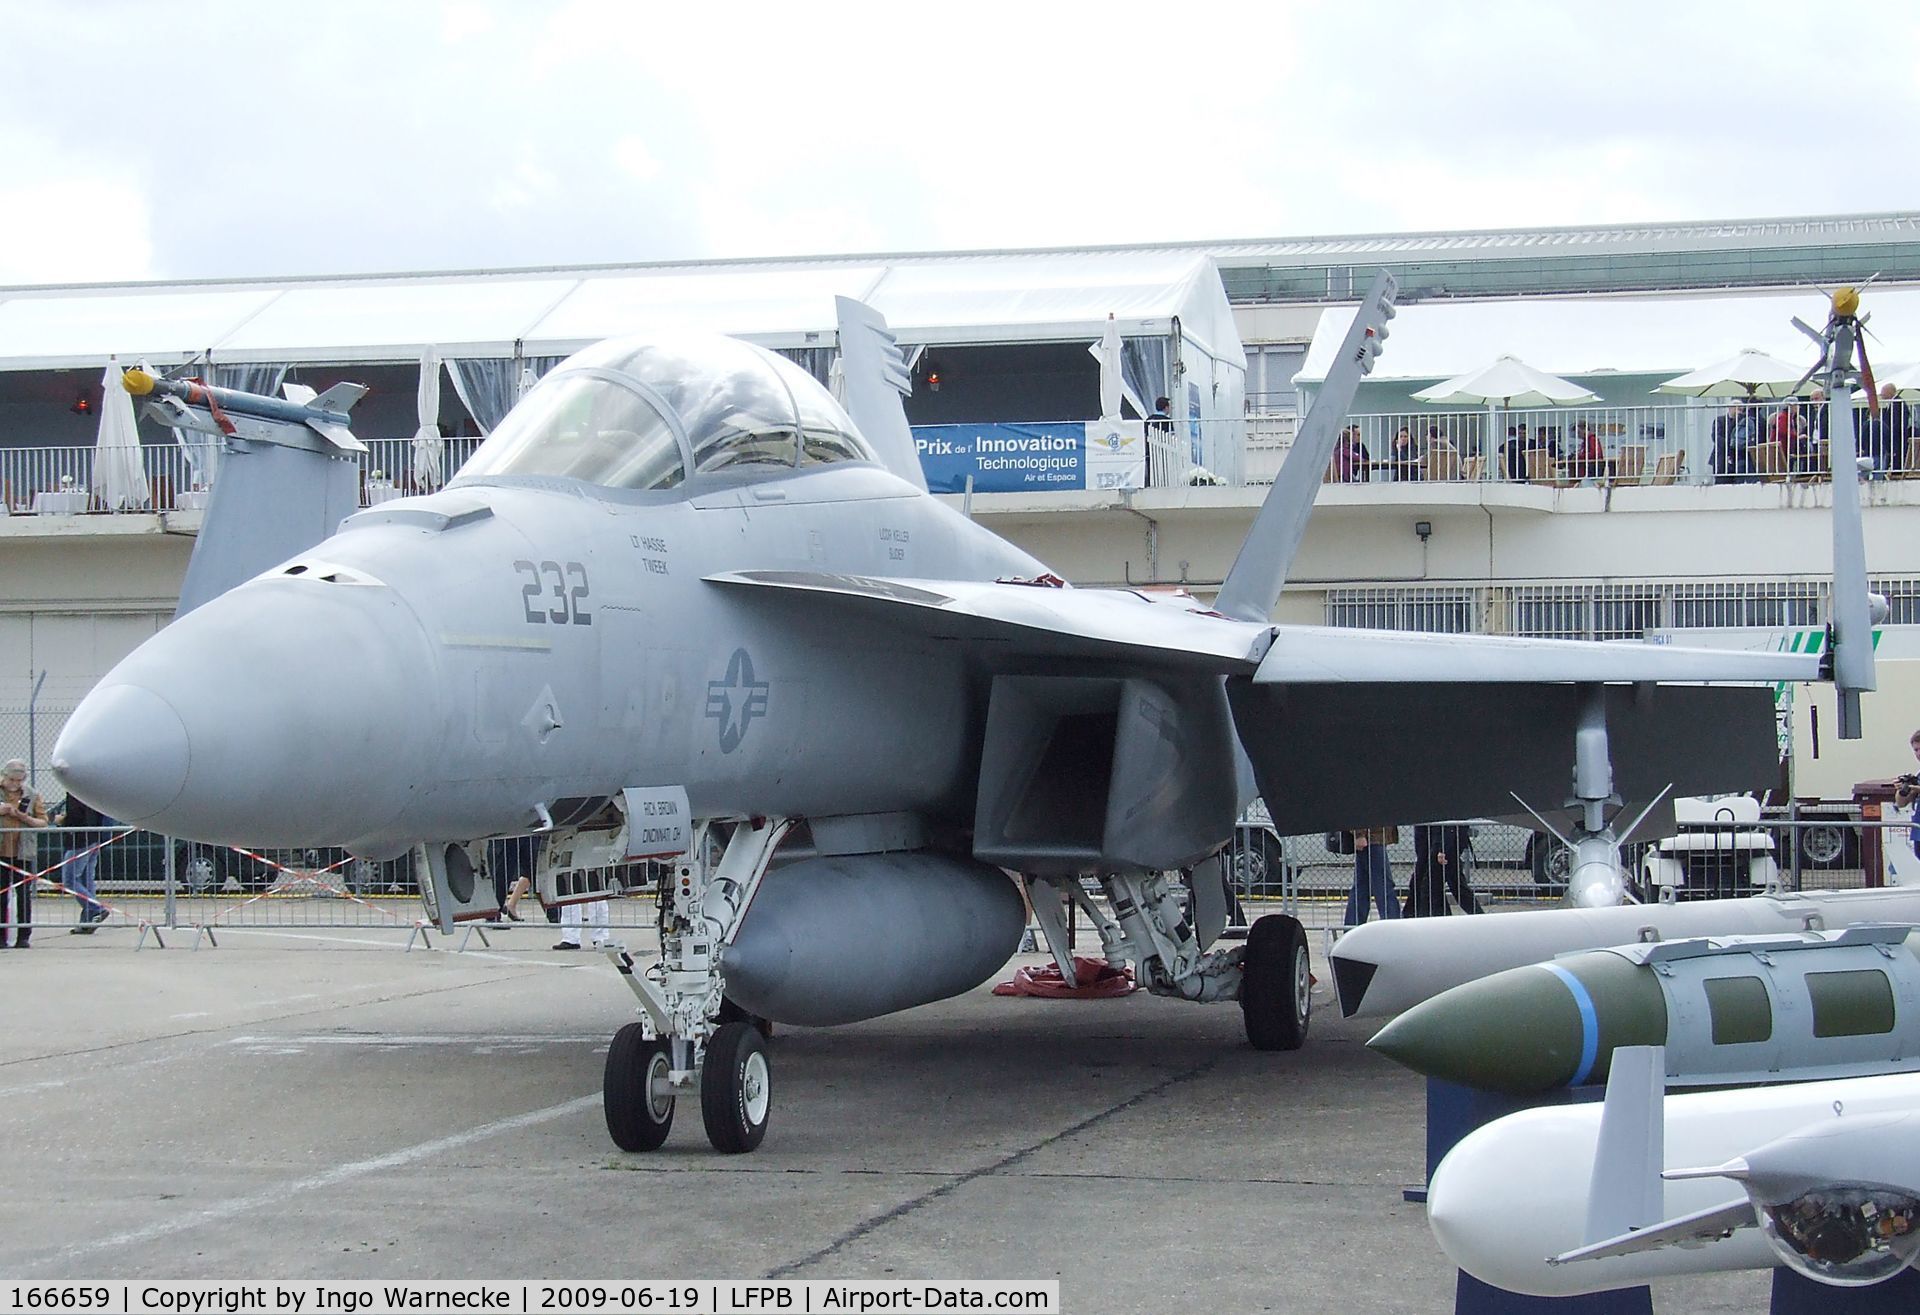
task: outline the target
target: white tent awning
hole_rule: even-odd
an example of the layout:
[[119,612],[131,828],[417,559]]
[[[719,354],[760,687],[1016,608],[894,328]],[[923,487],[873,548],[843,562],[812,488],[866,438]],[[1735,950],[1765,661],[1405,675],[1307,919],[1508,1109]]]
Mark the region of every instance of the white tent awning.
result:
[[[1788,361],[1813,362],[1813,346],[1789,322],[1796,315],[1817,327],[1825,322],[1830,307],[1819,292],[1810,289],[1788,293],[1545,298],[1419,303],[1400,307],[1371,380],[1447,378],[1467,372],[1504,353],[1521,352],[1534,367],[1562,376],[1577,377],[1599,373],[1677,375],[1750,346]],[[1920,360],[1920,288],[1875,288],[1863,295],[1863,309],[1872,314],[1875,358]],[[1353,307],[1334,307],[1323,312],[1298,378],[1309,383],[1322,380],[1354,313]]]

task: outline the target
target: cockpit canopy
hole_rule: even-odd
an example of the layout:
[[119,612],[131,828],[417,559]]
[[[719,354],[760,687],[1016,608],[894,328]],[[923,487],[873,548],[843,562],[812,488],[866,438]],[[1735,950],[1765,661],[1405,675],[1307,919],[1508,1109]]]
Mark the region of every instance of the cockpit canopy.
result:
[[560,476],[620,489],[663,490],[682,484],[689,475],[746,467],[788,469],[820,463],[877,460],[840,405],[810,375],[782,357],[736,339],[689,334],[670,343],[638,338],[606,340],[567,359],[515,406],[460,471],[460,478],[499,475]]

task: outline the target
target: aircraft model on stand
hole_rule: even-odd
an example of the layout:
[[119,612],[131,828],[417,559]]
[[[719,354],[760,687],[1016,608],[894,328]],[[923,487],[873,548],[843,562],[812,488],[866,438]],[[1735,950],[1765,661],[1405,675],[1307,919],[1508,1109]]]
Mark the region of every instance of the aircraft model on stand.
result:
[[[661,960],[645,969],[617,955],[644,1015],[614,1038],[605,1079],[609,1132],[627,1150],[661,1145],[679,1097],[697,1095],[714,1146],[748,1151],[764,1136],[772,1095],[760,1035],[725,1004],[777,1021],[828,1023],[867,1018],[969,989],[1006,961],[1024,921],[1011,871],[1027,882],[1065,973],[1062,896],[1093,917],[1109,960],[1133,963],[1151,991],[1199,1001],[1238,1000],[1255,1046],[1298,1047],[1310,1022],[1308,945],[1296,919],[1261,918],[1244,947],[1212,948],[1226,920],[1220,856],[1256,783],[1282,833],[1470,816],[1565,793],[1569,762],[1612,769],[1628,797],[1750,788],[1775,774],[1772,689],[1700,684],[1818,679],[1821,656],[1274,625],[1271,618],[1354,389],[1385,340],[1395,285],[1383,272],[1359,308],[1336,363],[1214,604],[1068,586],[1042,564],[927,494],[900,402],[908,374],[877,315],[843,301],[840,342],[855,422],[813,378],[774,354],[727,338],[614,339],[569,357],[520,402],[444,490],[351,514],[333,536],[186,614],[114,668],[73,714],[54,751],[54,770],[71,789],[124,821],[207,842],[333,846],[381,859],[418,847],[442,919],[491,909],[480,869],[487,836],[549,831],[541,893],[555,900],[591,894],[594,869],[620,857],[685,853],[662,895]],[[814,855],[767,872],[780,841],[805,826]]]

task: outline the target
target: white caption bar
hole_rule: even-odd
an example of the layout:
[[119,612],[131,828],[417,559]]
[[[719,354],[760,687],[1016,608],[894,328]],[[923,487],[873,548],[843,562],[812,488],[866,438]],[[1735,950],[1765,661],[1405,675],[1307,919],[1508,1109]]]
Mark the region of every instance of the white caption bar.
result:
[[386,1315],[390,1312],[514,1312],[518,1315],[592,1315],[599,1312],[664,1312],[668,1315],[814,1315],[867,1315],[872,1312],[929,1311],[1005,1311],[1060,1315],[1060,1283],[1056,1280],[1016,1281],[983,1280],[795,1281],[741,1279],[666,1281],[631,1280],[422,1282],[418,1281],[283,1282],[277,1281],[172,1282],[145,1280],[10,1282],[0,1286],[0,1312],[85,1312],[97,1315]]

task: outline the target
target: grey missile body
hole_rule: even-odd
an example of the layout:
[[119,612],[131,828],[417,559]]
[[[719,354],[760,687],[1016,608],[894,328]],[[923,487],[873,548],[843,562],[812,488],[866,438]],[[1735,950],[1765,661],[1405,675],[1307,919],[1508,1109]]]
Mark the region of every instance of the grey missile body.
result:
[[1657,942],[1573,954],[1545,963],[1515,968],[1456,987],[1398,1016],[1368,1044],[1425,1075],[1484,1089],[1524,1094],[1606,1080],[1616,1047],[1663,1046],[1668,1086],[1698,1087],[1841,1078],[1920,1070],[1920,950],[1906,926],[1861,926],[1840,931]]
[[1879,889],[1774,895],[1596,909],[1551,909],[1481,916],[1376,921],[1343,934],[1329,955],[1342,1014],[1349,1017],[1381,1017],[1402,1012],[1453,987],[1511,968],[1547,961],[1558,955],[1643,941],[1709,936],[1764,935],[1872,924],[1920,923],[1920,888]]

